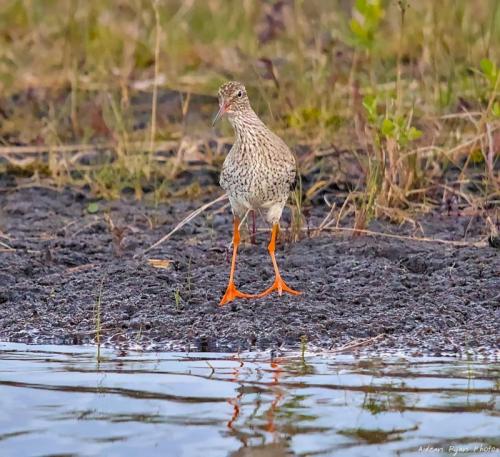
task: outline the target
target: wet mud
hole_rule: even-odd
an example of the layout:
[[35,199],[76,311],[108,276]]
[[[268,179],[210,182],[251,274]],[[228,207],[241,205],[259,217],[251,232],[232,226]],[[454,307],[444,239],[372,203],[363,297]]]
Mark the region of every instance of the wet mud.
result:
[[[402,239],[324,232],[312,238],[306,235],[296,243],[281,242],[276,255],[287,284],[303,292],[302,296],[274,295],[254,300],[238,300],[222,308],[217,305],[225,289],[229,270],[231,227],[230,209],[221,204],[202,214],[159,247],[143,255],[143,251],[168,232],[191,211],[214,196],[192,202],[181,201],[155,205],[128,200],[114,201],[94,201],[82,190],[68,189],[58,190],[42,187],[18,187],[3,177],[0,198],[0,341],[82,344],[95,342],[97,302],[101,311],[100,339],[105,343],[156,349],[234,350],[298,347],[304,334],[309,347],[332,349],[367,338],[374,338],[367,346],[374,351],[403,351],[410,354],[439,354],[492,353],[499,348],[500,310],[500,251],[486,244],[482,247],[411,241]],[[429,214],[419,220],[421,231],[411,226],[374,222],[369,229],[381,232],[470,241],[484,239],[487,229],[480,218],[453,214]],[[241,291],[256,293],[270,286],[274,271],[267,250],[269,231],[258,230],[256,246],[243,239],[237,265],[236,282]],[[316,207],[308,223],[316,226],[328,211],[326,207]],[[285,217],[283,238],[287,239],[287,221]]]

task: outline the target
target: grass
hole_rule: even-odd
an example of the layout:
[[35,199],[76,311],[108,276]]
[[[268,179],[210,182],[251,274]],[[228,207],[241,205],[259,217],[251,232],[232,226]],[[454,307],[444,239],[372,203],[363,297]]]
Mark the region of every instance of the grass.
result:
[[[6,0],[0,7],[0,112],[0,169],[15,175],[50,181],[55,185],[86,185],[98,196],[118,199],[127,188],[138,198],[152,197],[156,204],[174,197],[193,198],[208,192],[196,183],[179,190],[178,179],[197,160],[208,170],[219,170],[223,159],[223,144],[232,133],[225,124],[214,147],[209,119],[216,106],[217,85],[231,77],[246,82],[255,107],[267,123],[298,151],[299,167],[304,176],[318,172],[314,181],[294,198],[293,239],[301,231],[301,210],[337,178],[332,174],[354,161],[361,171],[360,178],[349,191],[346,213],[355,213],[354,227],[362,231],[373,217],[387,217],[401,223],[414,210],[427,211],[453,194],[463,206],[484,209],[500,201],[498,164],[500,137],[500,6],[497,0],[389,1],[378,0],[334,1],[320,0],[284,2],[244,1],[236,4],[222,0],[192,1],[118,0],[114,2],[46,0]],[[323,151],[333,147],[335,151],[347,151],[334,167]]]
[[181,297],[179,289],[176,289],[174,292],[174,296],[175,306],[178,311],[181,309],[182,297]]
[[98,365],[101,361],[101,346],[102,324],[102,295],[105,278],[105,276],[103,276],[100,283],[97,301],[94,308],[95,326],[95,341],[97,350],[96,355],[96,359]]

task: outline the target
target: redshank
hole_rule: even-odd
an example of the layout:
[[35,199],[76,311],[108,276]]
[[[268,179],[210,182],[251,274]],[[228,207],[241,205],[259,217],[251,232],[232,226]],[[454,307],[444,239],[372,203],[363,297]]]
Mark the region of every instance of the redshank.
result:
[[[294,156],[283,140],[267,128],[251,107],[245,87],[242,83],[234,81],[223,84],[218,91],[220,108],[214,119],[214,125],[223,115],[227,116],[235,132],[236,139],[224,162],[220,178],[220,185],[228,194],[233,216],[233,251],[229,281],[226,292],[220,302],[221,307],[237,298],[261,298],[276,290],[280,295],[285,292],[295,295],[302,293],[289,287],[282,278],[275,257],[276,240],[279,230],[279,221],[296,178],[296,164]],[[244,293],[237,289],[234,282],[237,252],[240,241],[239,225],[250,210],[263,210],[267,221],[272,225],[271,237],[268,249],[274,267],[275,277],[273,284],[263,292],[255,295]]]

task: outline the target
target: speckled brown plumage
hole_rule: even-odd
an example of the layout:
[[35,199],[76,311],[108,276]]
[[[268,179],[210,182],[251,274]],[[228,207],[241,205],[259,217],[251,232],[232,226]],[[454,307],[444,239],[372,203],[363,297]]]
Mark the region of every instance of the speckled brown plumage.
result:
[[251,107],[244,85],[238,82],[228,82],[219,88],[219,101],[220,109],[215,119],[214,124],[223,114],[227,116],[234,129],[236,136],[234,143],[224,162],[220,178],[220,185],[228,194],[235,221],[234,248],[229,287],[221,303],[226,303],[237,297],[249,298],[253,296],[236,291],[233,280],[237,248],[239,241],[239,221],[248,211],[261,209],[265,211],[267,221],[273,225],[272,237],[269,248],[276,274],[275,284],[258,296],[265,296],[273,290],[284,291],[294,294],[299,293],[287,287],[280,275],[274,256],[275,242],[282,212],[296,178],[296,164],[294,156],[283,140],[267,128]]
[[237,103],[232,111],[227,112],[229,120],[233,127],[236,135],[235,142],[225,160],[220,178],[221,187],[226,190],[229,196],[234,216],[242,217],[248,209],[267,209],[267,220],[271,223],[279,222],[281,214],[289,196],[291,187],[296,177],[296,165],[294,156],[283,140],[267,128],[251,107],[244,87],[241,83],[231,82],[222,86],[219,91],[219,97],[224,100],[231,97],[236,97]]

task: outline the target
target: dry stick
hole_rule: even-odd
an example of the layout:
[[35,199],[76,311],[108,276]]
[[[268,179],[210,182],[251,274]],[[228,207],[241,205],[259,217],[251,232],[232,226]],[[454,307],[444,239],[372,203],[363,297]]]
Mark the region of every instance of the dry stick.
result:
[[[112,142],[105,142],[107,143],[87,144],[81,144],[59,145],[50,146],[46,145],[36,146],[4,146],[0,147],[0,155],[5,156],[20,154],[42,154],[47,153],[49,149],[53,152],[74,152],[91,151],[107,149],[113,149],[116,147],[116,143]],[[153,142],[154,149],[167,149],[175,147],[180,143],[172,140],[170,141]],[[130,150],[144,150],[144,142],[135,142],[128,142],[126,147]]]
[[13,248],[5,243],[0,241],[0,246],[2,246],[9,251],[17,251],[15,250],[17,249]]
[[493,161],[494,163],[495,148],[494,144],[492,128],[490,123],[486,123],[486,129],[488,141],[488,152],[485,157],[489,175],[490,180],[493,182],[495,181],[494,172],[494,166]]
[[[323,230],[334,231],[343,231],[353,233],[362,233],[371,236],[377,236],[397,239],[402,240],[423,242],[447,244],[456,246],[467,247],[484,247],[488,245],[485,241],[471,242],[461,241],[445,240],[441,239],[424,237],[415,237],[379,232],[372,231],[364,229],[359,229],[344,227],[324,227]],[[314,227],[310,227],[309,229],[305,228],[300,229],[304,231],[310,230],[313,231],[318,229]],[[266,231],[269,229],[261,228],[256,231]]]
[[[361,339],[356,339],[345,345],[340,347],[336,348],[331,347],[331,348],[325,351],[320,350],[315,352],[320,354],[320,355],[325,353],[328,354],[343,352],[354,348],[368,345],[386,337],[386,333],[382,333],[373,337]],[[295,359],[296,355],[284,355],[279,357],[282,359]]]
[[346,197],[340,210],[337,216],[336,223],[336,227],[340,227],[339,226],[341,220],[341,217],[345,209],[346,208],[351,196],[351,193],[349,193],[347,197]]
[[415,241],[424,242],[432,242],[457,246],[463,246],[482,247],[486,246],[486,242],[483,241],[475,242],[458,241],[438,239],[425,237],[415,237],[400,235],[378,232],[363,229],[359,229],[340,227],[329,227],[324,230],[339,231],[343,231],[361,233],[372,236],[378,236],[398,239],[403,240]]
[[0,252],[6,253],[8,252],[12,253],[20,251],[20,252],[30,254],[39,254],[42,252],[38,250],[24,250],[26,249],[20,250],[15,248],[11,248],[9,247],[7,248],[0,248]]
[[110,149],[114,147],[114,143],[108,142],[107,143],[89,144],[80,144],[58,145],[51,146],[47,145],[27,146],[4,146],[0,147],[0,155],[23,154],[40,154],[47,153],[50,149],[55,152],[65,152],[80,151],[97,150],[110,148]]
[[319,234],[322,230],[322,229],[330,224],[329,220],[333,215],[334,210],[335,212],[336,207],[336,203],[332,204],[330,210],[320,224],[317,230],[316,235],[320,235]]
[[[444,151],[448,154],[451,155],[460,150],[468,146],[471,146],[485,137],[485,136],[484,132],[474,137],[470,140],[458,145],[447,151]],[[497,129],[493,129],[494,132]]]
[[[430,146],[420,147],[405,153],[399,158],[398,163],[408,157],[412,155],[419,154],[421,158],[426,158],[431,154],[436,152],[445,154],[448,158],[455,153],[467,147],[471,146],[485,138],[487,134],[483,133],[477,135],[466,141],[448,150],[444,148],[435,146]],[[491,130],[492,133],[498,129],[494,127]]]
[[[480,141],[486,137],[486,133],[482,133],[477,135],[466,141],[460,144],[459,144],[448,150],[442,147],[432,146],[426,146],[417,148],[402,154],[398,161],[398,163],[403,160],[409,156],[417,154],[422,158],[426,158],[433,153],[442,153],[448,156],[454,154],[462,149],[472,145]],[[491,127],[491,133],[495,132],[499,127]]]
[[[0,242],[0,246],[2,246],[2,248],[0,248],[0,252],[17,252],[19,249],[14,248],[3,242]],[[41,252],[37,250],[31,250],[25,249],[27,250],[21,250],[21,252],[25,252],[29,254],[38,254]]]
[[468,112],[460,113],[454,113],[443,115],[436,117],[436,119],[450,119],[463,118],[474,117],[478,117],[482,116],[483,113],[479,111],[475,112],[466,111]]
[[460,191],[458,191],[444,184],[438,184],[437,186],[442,188],[446,190],[451,193],[460,197],[468,203],[470,207],[475,207],[474,202],[464,193]]
[[333,353],[344,352],[342,351],[353,349],[353,348],[367,345],[385,337],[385,333],[383,333],[373,337],[369,338],[352,342],[338,348],[330,349],[329,352],[335,352]]
[[[192,212],[180,222],[166,235],[145,250],[141,253],[144,254],[158,246],[163,243],[168,239],[176,232],[204,211],[215,204],[228,198],[227,194],[223,194],[214,200],[206,204]],[[137,255],[133,257],[137,257]]]

